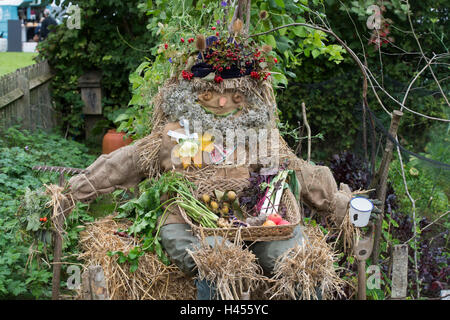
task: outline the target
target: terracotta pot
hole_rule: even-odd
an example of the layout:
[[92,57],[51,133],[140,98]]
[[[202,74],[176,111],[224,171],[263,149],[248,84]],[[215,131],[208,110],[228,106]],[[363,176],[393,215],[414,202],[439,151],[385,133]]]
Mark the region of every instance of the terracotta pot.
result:
[[108,131],[103,138],[102,147],[102,154],[108,154],[122,147],[130,144],[133,140],[130,138],[124,139],[125,133],[123,132],[118,132],[114,129],[113,129],[108,130]]

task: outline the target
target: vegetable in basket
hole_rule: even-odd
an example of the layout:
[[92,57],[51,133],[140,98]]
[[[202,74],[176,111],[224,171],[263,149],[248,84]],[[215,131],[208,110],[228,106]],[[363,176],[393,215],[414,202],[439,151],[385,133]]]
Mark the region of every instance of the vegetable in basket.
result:
[[287,178],[290,171],[283,169],[278,172],[268,183],[269,184],[261,183],[260,187],[266,187],[264,195],[260,198],[255,207],[256,212],[258,216],[247,218],[246,222],[250,225],[256,226],[261,225],[271,225],[271,223],[264,224],[265,222],[271,220],[276,226],[281,222],[282,218],[280,215],[278,220],[278,217],[274,216],[277,221],[272,221],[272,219],[267,219],[272,215],[278,213],[280,205],[281,198],[285,188],[285,182]]

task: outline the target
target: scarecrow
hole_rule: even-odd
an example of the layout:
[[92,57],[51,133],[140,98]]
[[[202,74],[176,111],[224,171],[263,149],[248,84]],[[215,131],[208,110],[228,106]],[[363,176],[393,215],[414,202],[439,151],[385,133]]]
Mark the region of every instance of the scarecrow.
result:
[[[298,158],[286,144],[277,129],[277,108],[270,78],[270,68],[277,60],[270,56],[271,48],[267,46],[259,48],[252,43],[238,42],[235,36],[243,26],[237,19],[233,30],[235,35],[222,37],[217,33],[206,38],[200,35],[188,42],[195,42],[196,53],[186,57],[182,71],[167,81],[155,98],[153,117],[153,128],[150,135],[106,155],[101,156],[81,174],[72,177],[69,183],[72,195],[77,200],[87,202],[103,194],[110,193],[117,189],[127,189],[135,186],[144,179],[157,178],[166,171],[180,172],[191,181],[205,181],[209,182],[249,178],[254,173],[276,166],[284,166],[296,173],[298,181],[299,200],[318,211],[333,218],[339,224],[346,216],[352,193],[347,185],[338,186],[329,168],[312,164]],[[189,253],[201,246],[200,241],[178,210],[173,209],[165,220],[160,222],[161,226],[160,233],[162,244],[172,262],[188,275],[195,275],[197,265],[195,256]],[[250,247],[265,275],[277,274],[282,277],[280,266],[277,262],[281,256],[304,241],[305,236],[303,228],[299,225],[294,228],[290,239],[253,242]],[[215,284],[205,280],[196,280],[198,299],[212,299],[215,295]],[[217,237],[210,236],[205,239],[211,249],[217,244]],[[253,134],[259,147],[255,149],[254,141],[247,136],[248,131]],[[266,151],[260,153],[254,150]]]

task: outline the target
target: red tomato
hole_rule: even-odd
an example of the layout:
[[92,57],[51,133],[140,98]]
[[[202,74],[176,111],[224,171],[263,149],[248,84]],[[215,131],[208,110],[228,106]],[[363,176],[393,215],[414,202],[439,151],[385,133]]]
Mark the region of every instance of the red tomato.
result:
[[271,220],[272,221],[277,225],[283,220],[281,216],[278,214],[276,213],[274,213],[268,216],[268,220]]

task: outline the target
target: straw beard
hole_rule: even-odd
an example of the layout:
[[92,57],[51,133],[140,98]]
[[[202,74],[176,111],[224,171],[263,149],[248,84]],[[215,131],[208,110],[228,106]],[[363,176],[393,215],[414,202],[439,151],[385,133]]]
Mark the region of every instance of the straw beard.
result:
[[[275,104],[264,102],[262,98],[247,89],[238,86],[234,88],[227,88],[242,92],[246,96],[247,106],[243,108],[242,113],[238,116],[234,115],[222,116],[217,116],[205,110],[198,102],[198,97],[199,93],[211,88],[212,90],[223,91],[224,89],[218,86],[216,87],[204,80],[197,79],[196,81],[186,81],[182,80],[176,84],[168,86],[163,89],[161,107],[168,120],[174,122],[183,119],[189,120],[190,128],[201,128],[200,132],[215,130],[219,130],[223,132],[227,130],[235,130],[239,129],[243,130],[252,129],[256,130],[264,128],[270,128],[273,123]],[[236,84],[240,83],[236,80]]]

